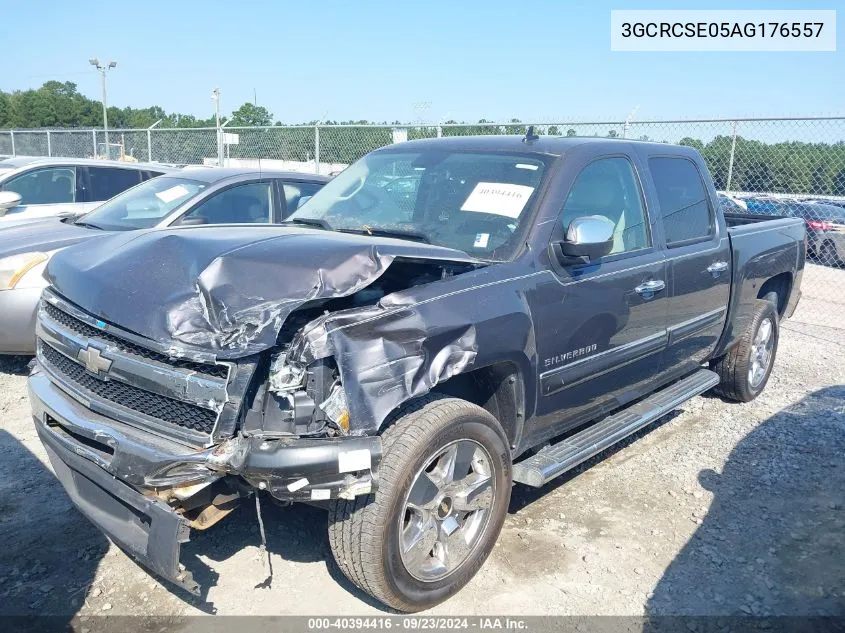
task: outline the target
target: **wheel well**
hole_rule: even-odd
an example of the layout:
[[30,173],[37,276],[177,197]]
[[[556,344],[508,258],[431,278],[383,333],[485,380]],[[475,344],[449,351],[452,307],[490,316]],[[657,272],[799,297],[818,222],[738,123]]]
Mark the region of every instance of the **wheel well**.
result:
[[501,362],[455,376],[437,386],[431,391],[467,400],[482,407],[494,416],[502,426],[513,450],[520,441],[525,415],[524,383],[516,364],[509,362]]
[[777,307],[780,317],[784,314],[788,297],[792,286],[792,274],[788,272],[784,272],[770,278],[762,284],[758,293],[757,298],[762,299],[771,293],[775,294],[777,298]]

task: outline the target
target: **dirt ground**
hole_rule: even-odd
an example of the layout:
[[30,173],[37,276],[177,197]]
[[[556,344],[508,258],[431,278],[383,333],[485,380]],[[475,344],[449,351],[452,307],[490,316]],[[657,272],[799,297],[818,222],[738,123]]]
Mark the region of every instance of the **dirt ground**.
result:
[[[623,615],[666,614],[845,615],[845,331],[819,323],[819,310],[833,305],[811,295],[783,327],[776,367],[765,393],[753,403],[738,405],[707,396],[696,398],[643,432],[540,490],[515,486],[510,511],[496,549],[475,579],[461,593],[432,611],[443,614],[520,614]],[[25,386],[27,358],[0,358],[0,614],[53,614],[64,616],[102,614],[378,614],[382,608],[352,586],[334,566],[327,542],[324,512],[307,506],[284,508],[263,504],[274,575],[271,588],[255,588],[266,576],[254,506],[248,503],[206,533],[195,533],[183,550],[183,559],[207,591],[199,600],[156,581],[115,547],[74,509],[53,475],[31,422]]]

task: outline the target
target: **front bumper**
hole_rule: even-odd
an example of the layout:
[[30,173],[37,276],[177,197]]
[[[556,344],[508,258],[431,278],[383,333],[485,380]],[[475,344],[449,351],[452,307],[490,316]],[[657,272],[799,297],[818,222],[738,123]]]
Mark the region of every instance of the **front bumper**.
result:
[[38,303],[42,292],[42,288],[24,288],[22,289],[0,290],[0,335],[0,354],[24,354],[29,355],[35,353],[35,326]]
[[199,588],[189,572],[179,564],[181,544],[189,540],[190,527],[188,521],[157,498],[144,496],[83,457],[67,451],[55,438],[51,432],[45,432],[40,425],[38,431],[56,475],[76,507],[114,542],[151,571],[199,596]]
[[233,488],[244,489],[243,481],[284,501],[319,501],[375,492],[382,441],[377,437],[322,439],[287,438],[280,440],[240,437],[202,449],[185,446],[94,413],[60,389],[37,369],[28,382],[34,425],[60,481],[79,510],[115,542],[150,570],[196,594],[199,589],[188,572],[179,565],[180,546],[188,540],[191,527],[203,528],[201,520],[195,524],[178,500],[185,501],[184,492],[221,479],[238,483]]

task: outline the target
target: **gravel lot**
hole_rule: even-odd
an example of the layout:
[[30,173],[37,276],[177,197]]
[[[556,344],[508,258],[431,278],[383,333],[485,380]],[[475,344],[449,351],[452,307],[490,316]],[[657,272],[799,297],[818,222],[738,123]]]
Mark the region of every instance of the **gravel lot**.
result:
[[[489,561],[466,589],[432,612],[446,614],[790,614],[845,615],[845,331],[829,326],[844,315],[840,306],[819,293],[827,284],[815,287],[794,318],[784,324],[775,371],[764,394],[753,403],[737,406],[709,396],[696,398],[623,445],[601,455],[540,491],[517,486],[501,538]],[[202,601],[179,593],[149,577],[75,511],[55,479],[31,423],[25,385],[27,358],[0,359],[0,572],[0,614],[55,614],[64,616],[100,614],[377,614],[381,608],[354,588],[334,567],[326,538],[324,513],[308,506],[285,508],[264,504],[274,578],[271,588],[254,588],[266,578],[253,505],[247,504],[207,533],[195,533],[182,556],[208,590]],[[825,279],[836,273],[831,293],[845,288],[845,271],[825,270]],[[820,319],[820,310],[839,312]]]

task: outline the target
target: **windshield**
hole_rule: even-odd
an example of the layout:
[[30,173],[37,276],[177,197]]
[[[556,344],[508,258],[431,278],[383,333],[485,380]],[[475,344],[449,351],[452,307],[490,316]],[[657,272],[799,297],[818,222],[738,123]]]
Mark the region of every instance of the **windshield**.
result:
[[328,229],[404,238],[459,249],[482,259],[507,259],[515,249],[519,240],[515,237],[529,217],[545,170],[544,158],[533,154],[515,154],[471,152],[449,152],[425,149],[420,151],[379,151],[363,157],[329,182],[287,220],[321,224]]
[[176,176],[161,176],[147,181],[128,190],[109,200],[94,210],[78,219],[75,223],[107,230],[130,230],[153,227],[179,206],[206,188],[208,184]]

